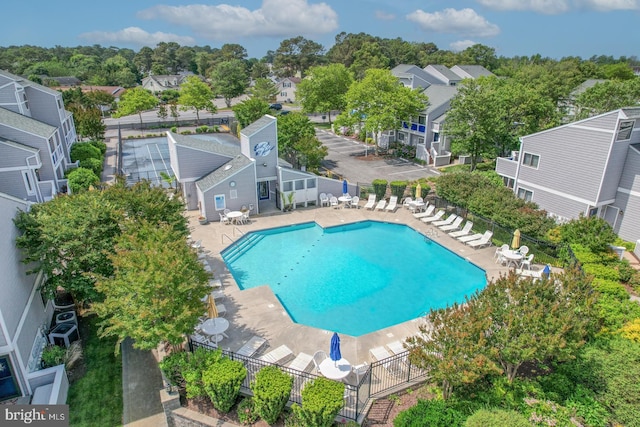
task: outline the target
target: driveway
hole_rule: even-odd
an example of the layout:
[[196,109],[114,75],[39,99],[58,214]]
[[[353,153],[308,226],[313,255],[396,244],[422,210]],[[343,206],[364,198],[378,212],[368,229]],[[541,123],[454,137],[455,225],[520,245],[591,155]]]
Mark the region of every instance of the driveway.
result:
[[377,157],[373,155],[373,149],[358,141],[342,136],[337,135],[330,131],[322,129],[317,129],[316,136],[329,151],[328,155],[323,162],[323,167],[345,178],[351,182],[370,183],[375,179],[385,179],[389,181],[404,180],[412,181],[420,178],[440,175],[438,171],[430,167],[417,164],[398,158],[389,158]]

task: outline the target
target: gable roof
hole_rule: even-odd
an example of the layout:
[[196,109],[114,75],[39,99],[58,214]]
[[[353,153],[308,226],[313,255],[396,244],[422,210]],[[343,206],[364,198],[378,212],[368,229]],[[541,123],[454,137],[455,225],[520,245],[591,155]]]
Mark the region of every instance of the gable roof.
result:
[[587,79],[582,83],[575,88],[570,94],[570,96],[575,96],[579,95],[584,92],[588,89],[591,88],[600,83],[603,83],[607,80],[603,79]]
[[457,94],[458,90],[457,86],[437,85],[432,85],[425,89],[423,93],[428,96],[428,104],[426,110],[427,115],[436,108],[450,101]]
[[249,165],[253,163],[251,159],[239,154],[231,160],[222,166],[208,174],[196,182],[196,186],[202,191],[205,192],[222,181],[234,175]]
[[399,64],[390,71],[395,76],[399,78],[408,78],[412,76],[416,76],[422,80],[430,84],[442,84],[442,81],[438,79],[434,76],[430,74],[423,69],[415,65],[407,64]]
[[232,158],[240,154],[240,146],[235,146],[220,140],[214,141],[201,139],[175,133],[168,131],[167,133],[171,135],[171,138],[175,141],[176,145],[219,155]]
[[27,116],[22,115],[1,107],[0,108],[0,124],[2,124],[35,135],[40,136],[44,138],[48,138],[56,132],[57,128]]
[[462,78],[472,78],[474,79],[483,76],[490,76],[494,75],[491,71],[480,65],[456,65],[450,69],[451,71],[457,74]]
[[256,133],[277,120],[276,118],[270,115],[266,114],[259,119],[249,125],[241,130],[241,135],[249,137]]
[[32,87],[38,90],[57,96],[61,96],[60,92],[59,92],[48,87],[31,81],[27,79],[17,75],[10,73],[5,70],[0,70],[0,75],[1,75],[9,79],[14,81],[24,87]]
[[[424,68],[425,72],[431,74],[429,70],[432,69],[436,71],[441,74],[449,81],[459,81],[462,79],[459,75],[452,71],[447,67],[443,65],[437,64],[429,65]],[[437,75],[433,75],[441,82]],[[443,83],[448,83],[447,81]]]

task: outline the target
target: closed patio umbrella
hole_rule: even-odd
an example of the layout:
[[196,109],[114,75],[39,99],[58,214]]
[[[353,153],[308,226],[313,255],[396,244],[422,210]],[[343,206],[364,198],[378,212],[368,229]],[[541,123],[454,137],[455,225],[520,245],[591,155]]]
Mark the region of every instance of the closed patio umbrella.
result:
[[214,298],[212,294],[209,294],[207,300],[207,308],[208,316],[211,320],[218,317],[218,313]]
[[335,362],[336,362],[342,358],[340,348],[340,339],[337,333],[334,332],[334,333],[331,339],[330,352],[329,357]]
[[421,194],[422,188],[420,183],[418,183],[416,187],[416,191],[415,196],[416,198],[421,197],[422,197]]
[[348,194],[348,184],[346,180],[343,180],[342,186],[343,194]]
[[515,249],[519,248],[520,244],[520,233],[519,229],[516,229],[514,232],[511,247]]

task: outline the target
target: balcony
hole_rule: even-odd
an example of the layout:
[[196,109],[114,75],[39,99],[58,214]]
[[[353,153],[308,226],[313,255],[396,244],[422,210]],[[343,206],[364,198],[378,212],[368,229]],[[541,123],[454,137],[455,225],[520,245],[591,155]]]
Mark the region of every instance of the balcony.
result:
[[515,179],[517,170],[518,163],[517,156],[513,157],[505,158],[503,157],[497,158],[496,167],[496,171],[499,175],[514,179]]
[[411,130],[411,131],[420,133],[424,134],[426,130],[426,125],[413,122],[409,123],[405,122],[402,122],[402,128],[405,129]]
[[55,186],[54,181],[48,180],[50,181],[39,181],[38,184],[39,189],[42,196],[43,200],[38,200],[38,202],[45,202],[53,199],[57,192]]

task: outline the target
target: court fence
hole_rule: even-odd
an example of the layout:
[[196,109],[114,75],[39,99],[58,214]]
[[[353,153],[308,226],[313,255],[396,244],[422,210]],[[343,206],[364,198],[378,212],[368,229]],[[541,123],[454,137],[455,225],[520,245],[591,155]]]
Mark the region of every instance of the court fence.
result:
[[[382,360],[371,363],[365,372],[357,376],[355,382],[345,382],[344,405],[337,417],[357,421],[362,420],[374,399],[426,382],[428,378],[427,371],[411,364],[408,357],[409,352],[405,351]],[[241,395],[252,396],[250,385],[255,379],[257,373],[265,366],[276,366],[280,369],[294,378],[293,386],[289,399],[289,404],[302,404],[302,397],[301,393],[306,383],[312,381],[322,375],[294,369],[265,361],[255,357],[242,355],[189,339],[187,348],[192,352],[201,347],[210,350],[220,350],[223,356],[243,363],[247,370],[247,375],[241,387]]]

